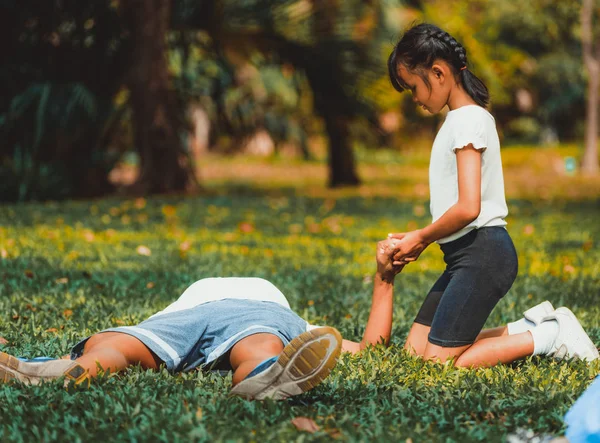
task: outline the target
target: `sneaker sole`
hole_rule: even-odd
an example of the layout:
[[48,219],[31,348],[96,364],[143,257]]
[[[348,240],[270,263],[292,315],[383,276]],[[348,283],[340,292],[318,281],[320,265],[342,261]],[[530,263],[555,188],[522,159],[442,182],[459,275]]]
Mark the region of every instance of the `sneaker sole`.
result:
[[576,337],[572,355],[567,353],[567,348],[563,343],[555,355],[555,358],[577,358],[589,361],[593,361],[599,358],[599,354],[598,350],[581,325],[574,313],[569,309],[565,307],[561,307],[556,310],[556,312],[568,316],[573,322],[575,329],[570,337]]
[[237,395],[249,399],[262,400],[268,398],[280,400],[309,391],[322,382],[330,373],[335,366],[341,352],[342,337],[336,329],[329,327],[324,327],[305,332],[294,338],[283,350],[276,362],[269,368],[262,373],[238,383],[231,391],[231,395]]
[[[45,381],[49,381],[57,379],[65,376],[64,385],[67,386],[72,382],[77,385],[85,384],[89,384],[89,379],[87,371],[79,364],[75,364],[62,374],[55,377],[46,377],[29,375],[23,370],[23,366],[28,364],[6,353],[0,352],[0,383],[11,383],[15,382],[27,385],[38,385]],[[36,365],[40,365],[44,363],[32,363]]]

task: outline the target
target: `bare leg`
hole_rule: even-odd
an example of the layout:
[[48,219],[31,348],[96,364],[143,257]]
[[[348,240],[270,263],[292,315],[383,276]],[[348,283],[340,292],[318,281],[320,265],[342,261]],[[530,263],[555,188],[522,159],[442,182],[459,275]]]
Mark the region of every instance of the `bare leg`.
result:
[[87,341],[84,348],[83,355],[76,360],[81,366],[88,370],[90,377],[96,377],[98,370],[98,365],[106,371],[109,370],[112,374],[123,370],[129,366],[139,364],[145,369],[156,369],[164,362],[138,339],[127,334],[116,332],[106,332],[94,335]]
[[500,363],[508,363],[533,354],[534,348],[533,336],[528,332],[518,334],[501,336],[481,339],[468,348],[458,359],[455,364],[461,367],[490,367]]
[[417,323],[413,323],[405,343],[404,348],[408,350],[412,355],[419,356],[423,356],[428,342],[428,335],[431,328],[428,326]]
[[453,348],[443,347],[428,343],[425,352],[424,358],[430,360],[437,360],[442,362],[455,357],[455,365],[461,367],[490,367],[500,363],[508,363],[527,356],[532,355],[534,348],[533,340],[530,332],[525,332],[520,334],[500,336],[496,337],[484,338],[471,345]]
[[275,335],[267,333],[258,333],[247,337],[236,343],[231,350],[230,355],[230,362],[234,371],[233,378],[233,386],[246,378],[249,373],[259,364],[267,359],[278,355],[282,352],[284,347],[282,341]]
[[[425,356],[425,350],[428,344],[428,335],[431,328],[427,326],[417,323],[413,323],[408,335],[404,348],[408,350],[412,355],[421,356]],[[476,342],[483,339],[505,336],[508,334],[506,325],[481,331],[476,340]]]
[[507,336],[508,334],[508,330],[507,326],[501,326],[499,327],[482,330],[474,342],[478,342],[479,340],[497,337]]

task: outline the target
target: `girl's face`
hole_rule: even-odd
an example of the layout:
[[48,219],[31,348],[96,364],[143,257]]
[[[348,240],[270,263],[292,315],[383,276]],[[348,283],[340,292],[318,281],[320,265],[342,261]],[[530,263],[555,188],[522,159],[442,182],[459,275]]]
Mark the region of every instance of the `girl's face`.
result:
[[450,91],[450,82],[448,82],[446,74],[440,65],[434,64],[431,69],[427,70],[426,73],[430,86],[428,86],[419,74],[410,72],[405,66],[399,63],[398,73],[402,80],[411,90],[414,102],[430,113],[435,114],[440,112],[448,102]]

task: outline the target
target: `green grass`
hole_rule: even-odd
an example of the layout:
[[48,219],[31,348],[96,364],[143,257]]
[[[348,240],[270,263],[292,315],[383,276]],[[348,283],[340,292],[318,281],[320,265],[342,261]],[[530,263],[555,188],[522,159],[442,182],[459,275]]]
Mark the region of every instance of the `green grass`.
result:
[[[137,200],[113,199],[0,207],[0,335],[9,341],[1,350],[22,356],[64,355],[77,340],[106,327],[136,323],[170,303],[193,281],[207,276],[258,276],[272,280],[287,296],[294,310],[311,322],[336,326],[347,339],[360,340],[370,304],[375,242],[388,234],[425,225],[429,221],[420,196],[397,198],[353,194],[312,197],[290,189],[255,190],[240,186],[199,196]],[[135,368],[122,375],[96,380],[90,389],[69,392],[54,383],[33,387],[0,385],[0,437],[1,441],[245,440],[317,440],[335,437],[342,440],[429,441],[500,441],[518,427],[556,435],[564,432],[562,416],[600,371],[600,365],[535,358],[489,369],[469,370],[431,364],[409,357],[400,349],[424,295],[444,267],[438,246],[432,246],[397,278],[392,347],[372,349],[356,357],[345,356],[324,384],[305,395],[282,402],[249,402],[227,396],[231,378],[199,372],[173,376],[164,372],[154,373]],[[519,252],[520,272],[515,285],[490,316],[489,327],[519,318],[524,309],[544,299],[572,308],[596,344],[600,344],[600,309],[598,303],[600,272],[598,200],[585,199],[574,202],[562,200],[510,200],[509,229]],[[311,417],[321,428],[315,435],[298,431],[290,421],[297,416]],[[135,252],[140,245],[150,249],[149,257]]]

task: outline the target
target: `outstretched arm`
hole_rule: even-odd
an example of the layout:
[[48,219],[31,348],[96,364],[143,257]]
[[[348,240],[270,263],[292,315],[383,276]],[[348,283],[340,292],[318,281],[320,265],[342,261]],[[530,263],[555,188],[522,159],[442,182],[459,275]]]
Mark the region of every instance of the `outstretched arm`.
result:
[[342,346],[342,350],[346,352],[356,353],[371,345],[383,342],[386,346],[389,342],[392,326],[393,300],[393,288],[395,275],[401,271],[403,266],[393,266],[391,260],[391,253],[396,246],[396,239],[388,239],[378,243],[376,256],[377,264],[377,271],[374,278],[372,301],[370,313],[363,338],[360,343],[344,340]]

